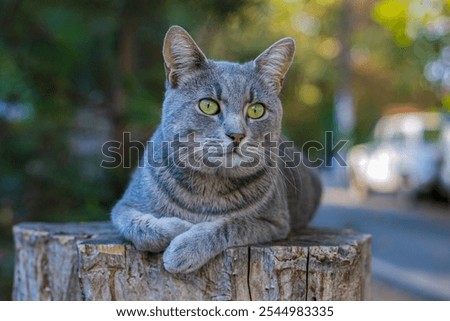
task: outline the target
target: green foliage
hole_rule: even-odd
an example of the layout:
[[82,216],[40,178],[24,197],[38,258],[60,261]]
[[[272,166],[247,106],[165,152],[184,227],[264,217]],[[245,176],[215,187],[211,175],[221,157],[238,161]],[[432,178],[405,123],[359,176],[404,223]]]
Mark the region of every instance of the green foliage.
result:
[[412,40],[406,33],[408,14],[408,1],[404,1],[400,0],[396,1],[390,0],[386,0],[378,3],[375,7],[373,11],[374,20],[383,25],[391,31],[394,35],[395,39],[400,46],[407,46],[412,44]]
[[377,3],[372,11],[374,20],[388,29],[393,35],[398,45],[403,46],[408,46],[413,44],[423,33],[425,29],[431,26],[439,20],[447,15],[450,7],[450,1],[446,0],[434,0],[430,1],[416,0],[384,0]]
[[448,22],[450,10],[450,0],[432,0],[428,1],[414,0],[384,0],[377,2],[372,11],[373,19],[387,30],[393,37],[398,47],[391,48],[385,53],[391,57],[385,57],[384,61],[393,61],[398,78],[397,87],[402,91],[406,91],[409,96],[420,100],[417,94],[424,88],[435,91],[426,93],[427,97],[434,95],[438,100],[435,105],[440,106],[442,110],[448,109],[447,97],[450,86],[443,81],[429,78],[430,84],[424,79],[423,72],[430,63],[439,59],[446,47],[450,46],[450,35],[448,31]]

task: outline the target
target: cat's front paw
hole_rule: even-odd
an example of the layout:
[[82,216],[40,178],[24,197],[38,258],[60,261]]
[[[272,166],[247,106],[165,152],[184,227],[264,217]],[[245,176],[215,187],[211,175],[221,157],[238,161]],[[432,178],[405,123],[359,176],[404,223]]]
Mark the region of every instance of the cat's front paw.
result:
[[178,235],[188,230],[192,225],[192,223],[173,217],[159,218],[151,224],[147,224],[143,227],[139,229],[139,232],[134,234],[132,242],[138,250],[156,253],[164,251],[173,239]]
[[147,232],[135,237],[132,241],[133,244],[137,250],[147,252],[158,253],[164,251],[170,243],[171,238],[163,234],[156,233],[153,231]]
[[200,223],[188,231],[175,237],[164,252],[163,257],[164,266],[167,271],[173,273],[187,273],[192,272],[200,268],[219,253],[222,247],[218,250],[218,240],[213,240],[210,235],[200,227]]
[[188,273],[194,271],[198,269],[206,263],[211,257],[201,249],[201,245],[193,242],[192,239],[187,239],[184,237],[178,236],[173,240],[164,252],[163,259],[164,264],[164,268],[169,272],[174,273]]

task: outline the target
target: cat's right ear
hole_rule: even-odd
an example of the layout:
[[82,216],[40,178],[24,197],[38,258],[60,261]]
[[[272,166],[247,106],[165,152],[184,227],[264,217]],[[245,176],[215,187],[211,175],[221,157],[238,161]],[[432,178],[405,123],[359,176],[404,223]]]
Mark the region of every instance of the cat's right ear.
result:
[[199,69],[207,64],[207,59],[206,57],[186,30],[178,26],[173,26],[169,28],[164,40],[163,50],[164,64],[167,79],[172,87],[176,87],[188,79],[194,73]]

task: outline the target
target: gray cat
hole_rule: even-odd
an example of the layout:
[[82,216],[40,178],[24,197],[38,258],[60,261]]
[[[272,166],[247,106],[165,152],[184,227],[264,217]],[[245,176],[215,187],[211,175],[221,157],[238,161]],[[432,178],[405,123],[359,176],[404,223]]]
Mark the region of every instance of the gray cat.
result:
[[138,250],[163,253],[164,268],[171,273],[186,273],[198,269],[226,248],[283,239],[294,229],[304,227],[311,219],[319,203],[321,195],[321,182],[301,161],[294,147],[281,137],[282,106],[278,97],[284,77],[293,59],[295,44],[292,38],[281,39],[266,50],[253,61],[243,64],[214,61],[206,58],[189,34],[182,27],[174,26],[168,30],[164,41],[163,52],[167,79],[162,121],[150,140],[145,153],[123,197],[112,210],[112,222],[122,235],[133,243]]

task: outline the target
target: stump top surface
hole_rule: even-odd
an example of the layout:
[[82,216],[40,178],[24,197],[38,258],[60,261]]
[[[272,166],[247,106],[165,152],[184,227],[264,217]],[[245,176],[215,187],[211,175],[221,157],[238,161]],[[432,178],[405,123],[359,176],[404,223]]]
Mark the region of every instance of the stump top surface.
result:
[[[130,244],[126,240],[122,239],[109,221],[102,222],[61,223],[29,222],[17,224],[14,228],[14,233],[40,234],[43,233],[52,236],[73,236],[77,238],[84,239],[83,243],[100,243],[119,244],[117,243]],[[286,240],[279,241],[261,244],[252,244],[252,247],[282,246],[297,246],[301,247],[320,246],[337,246],[359,242],[370,239],[370,235],[359,233],[349,229],[341,229],[319,228],[310,227],[309,228],[293,231]]]
[[294,231],[286,240],[231,248],[227,249],[198,270],[188,274],[171,274],[163,268],[162,253],[140,252],[129,242],[121,238],[110,222],[68,223],[36,223],[21,223],[14,227],[16,250],[15,283],[13,296],[14,300],[359,300],[368,298],[370,291],[370,236],[346,229],[310,228]]
[[77,223],[73,222],[67,223],[59,223],[37,222],[26,222],[18,224],[14,226],[14,232],[26,232],[24,231],[33,232],[41,232],[48,233],[54,235],[58,234],[65,235],[89,235],[100,234],[104,235],[111,234],[118,234],[110,222],[105,221],[103,222],[81,222]]

